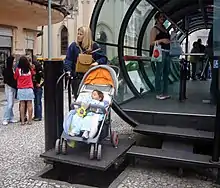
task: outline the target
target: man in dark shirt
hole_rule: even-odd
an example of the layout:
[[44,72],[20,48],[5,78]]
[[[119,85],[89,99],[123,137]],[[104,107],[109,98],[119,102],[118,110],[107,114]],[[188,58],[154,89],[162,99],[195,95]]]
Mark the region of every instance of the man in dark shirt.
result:
[[199,43],[200,49],[200,53],[204,53],[205,51],[205,47],[202,43],[202,40],[200,38],[196,41]]
[[33,78],[34,90],[35,97],[34,102],[34,116],[33,120],[36,121],[41,121],[42,119],[42,97],[44,81],[44,75],[42,65],[37,61],[33,61],[33,64],[35,68],[36,73]]

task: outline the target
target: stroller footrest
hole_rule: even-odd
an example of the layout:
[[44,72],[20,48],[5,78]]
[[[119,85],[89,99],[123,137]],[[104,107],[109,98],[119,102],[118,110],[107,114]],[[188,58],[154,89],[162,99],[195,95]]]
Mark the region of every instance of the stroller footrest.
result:
[[63,137],[63,139],[68,140],[80,142],[84,142],[89,144],[90,143],[97,143],[98,142],[98,138],[94,137],[96,138],[93,138],[85,139],[79,136],[71,136],[67,134],[64,132],[63,132],[61,136],[61,140]]

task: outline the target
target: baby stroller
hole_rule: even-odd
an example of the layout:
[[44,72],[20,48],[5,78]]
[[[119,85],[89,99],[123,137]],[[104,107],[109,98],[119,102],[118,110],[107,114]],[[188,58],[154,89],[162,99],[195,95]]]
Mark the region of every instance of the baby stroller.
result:
[[98,160],[101,160],[102,152],[102,141],[109,136],[111,141],[112,145],[117,148],[118,144],[118,136],[116,132],[112,131],[111,126],[111,105],[113,101],[113,97],[117,94],[118,86],[118,79],[119,71],[118,67],[111,67],[107,65],[100,65],[92,68],[85,74],[79,86],[78,92],[78,96],[75,102],[70,105],[73,110],[75,106],[81,107],[83,104],[79,101],[83,101],[81,99],[91,96],[91,94],[95,89],[101,91],[104,95],[103,101],[108,103],[104,107],[100,105],[86,104],[88,111],[92,110],[97,109],[102,112],[104,117],[98,123],[98,127],[97,132],[94,137],[86,140],[79,136],[70,136],[68,133],[69,128],[64,126],[64,129],[62,133],[61,138],[56,140],[55,148],[56,154],[67,154],[67,142],[72,141],[78,142],[82,142],[86,143],[90,145],[89,153],[89,157],[91,160],[95,158]]

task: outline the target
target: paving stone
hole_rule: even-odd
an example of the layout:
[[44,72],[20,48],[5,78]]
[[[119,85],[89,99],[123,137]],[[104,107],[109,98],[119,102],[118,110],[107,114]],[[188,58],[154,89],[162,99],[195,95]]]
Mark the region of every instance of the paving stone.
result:
[[[35,122],[31,125],[22,126],[18,123],[5,126],[0,125],[0,137],[1,135],[0,144],[1,151],[0,158],[0,188],[20,188],[24,187],[31,188],[70,188],[75,186],[66,183],[58,182],[51,180],[50,181],[39,179],[41,180],[37,180],[30,178],[41,171],[46,167],[43,161],[39,156],[40,154],[44,152],[44,121],[40,122]],[[213,188],[214,186],[210,181],[201,181],[194,176],[189,178],[179,178],[168,171],[163,169],[145,168],[128,168],[126,170],[127,176],[122,181],[118,188],[183,188],[191,187],[196,188]],[[124,122],[112,111],[112,120],[113,129],[121,133],[132,133],[132,128]],[[18,120],[18,102],[17,101],[14,108],[15,116]],[[0,103],[0,115],[3,116],[4,102]],[[67,113],[67,94],[65,91],[65,113]],[[0,99],[4,100],[4,93],[0,93]]]

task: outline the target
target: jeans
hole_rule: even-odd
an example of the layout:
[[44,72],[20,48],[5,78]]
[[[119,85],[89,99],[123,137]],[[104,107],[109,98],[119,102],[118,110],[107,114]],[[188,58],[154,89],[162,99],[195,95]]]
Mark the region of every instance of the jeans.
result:
[[34,102],[34,118],[37,118],[42,119],[42,96],[43,90],[40,86],[39,88],[34,88],[34,93],[35,97]]
[[195,79],[196,78],[196,74],[197,64],[196,62],[193,62],[191,63],[192,67],[192,78]]
[[[155,81],[155,85],[156,93],[160,95],[160,94],[167,95],[168,93],[168,88],[169,78],[168,78],[170,71],[170,57],[169,52],[164,52],[163,50],[162,55],[162,62],[156,62],[156,70]],[[162,79],[160,78],[163,78],[163,89],[161,86]]]
[[14,116],[13,110],[14,102],[16,91],[17,90],[13,88],[6,84],[5,85],[5,92],[7,103],[6,107],[5,105],[4,120],[8,121],[13,120]]

